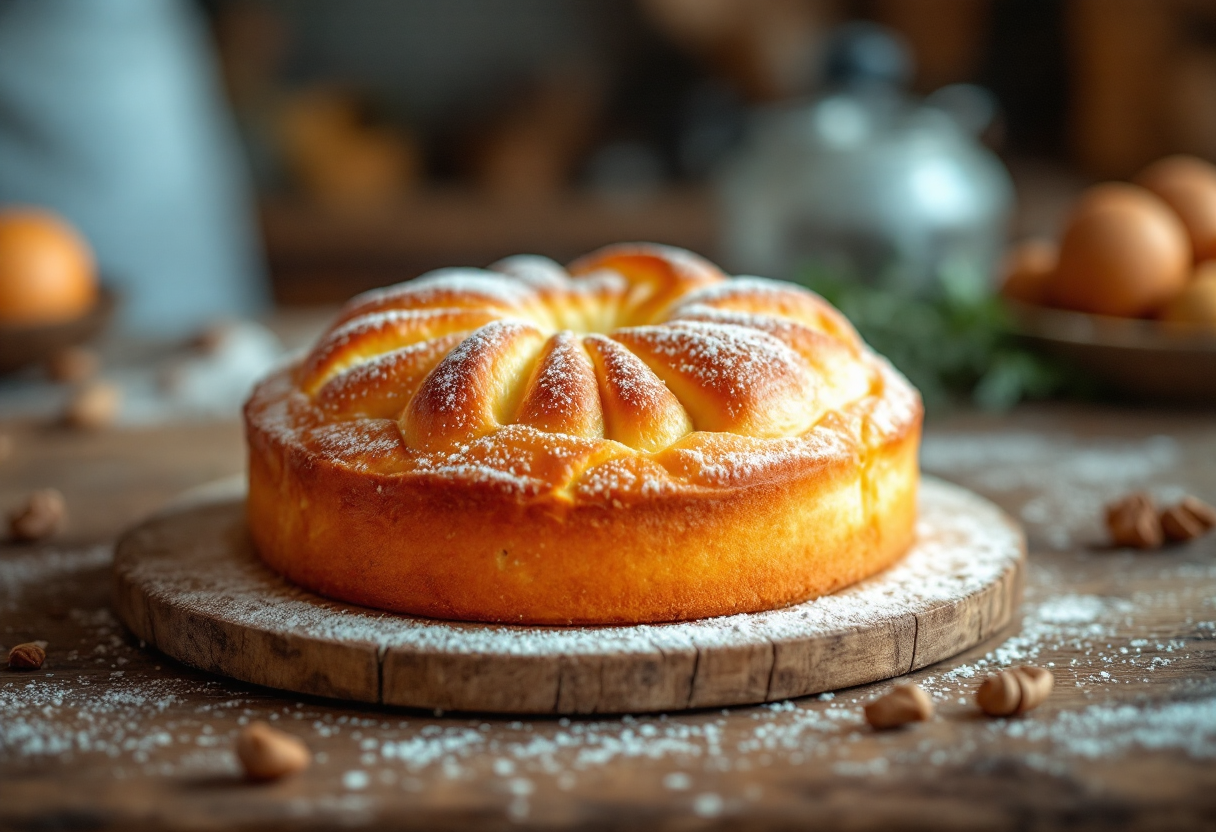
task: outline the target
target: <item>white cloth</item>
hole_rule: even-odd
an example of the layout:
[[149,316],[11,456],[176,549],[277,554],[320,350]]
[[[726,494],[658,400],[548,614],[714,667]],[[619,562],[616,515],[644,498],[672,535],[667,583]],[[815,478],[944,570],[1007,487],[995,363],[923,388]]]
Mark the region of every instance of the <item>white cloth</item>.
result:
[[223,105],[205,35],[197,12],[183,0],[0,0],[0,203],[41,205],[60,212],[79,228],[95,247],[104,280],[121,293],[121,322],[127,330],[147,334],[183,333],[214,317],[250,314],[264,304],[266,295],[246,182],[234,131]]

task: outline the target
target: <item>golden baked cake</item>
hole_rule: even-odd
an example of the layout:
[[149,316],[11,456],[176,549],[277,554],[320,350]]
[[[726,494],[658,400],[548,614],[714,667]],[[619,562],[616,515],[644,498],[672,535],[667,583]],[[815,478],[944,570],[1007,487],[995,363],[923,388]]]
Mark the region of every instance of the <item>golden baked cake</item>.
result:
[[598,624],[673,621],[780,607],[840,588],[882,570],[902,555],[914,536],[921,409],[918,393],[887,362],[870,351],[841,314],[815,294],[790,284],[753,277],[729,278],[711,263],[684,250],[638,244],[607,247],[563,268],[541,257],[512,257],[485,269],[447,269],[353,298],[308,355],[260,383],[244,410],[250,454],[248,516],[252,535],[263,561],[293,581],[329,597],[387,610],[466,621],[548,624]]

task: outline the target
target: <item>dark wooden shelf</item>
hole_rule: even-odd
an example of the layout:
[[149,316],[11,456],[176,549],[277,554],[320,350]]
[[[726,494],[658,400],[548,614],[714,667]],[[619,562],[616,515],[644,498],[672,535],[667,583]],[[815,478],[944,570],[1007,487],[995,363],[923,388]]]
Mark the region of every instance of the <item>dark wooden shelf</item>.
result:
[[644,240],[682,246],[714,257],[718,241],[716,209],[709,190],[680,188],[629,201],[576,193],[545,201],[515,201],[496,199],[466,191],[435,191],[387,208],[367,211],[341,210],[299,200],[273,198],[262,202],[262,222],[276,301],[283,305],[333,303],[372,287],[409,279],[433,268],[456,265],[482,266],[516,252],[544,254],[563,262],[610,242]]

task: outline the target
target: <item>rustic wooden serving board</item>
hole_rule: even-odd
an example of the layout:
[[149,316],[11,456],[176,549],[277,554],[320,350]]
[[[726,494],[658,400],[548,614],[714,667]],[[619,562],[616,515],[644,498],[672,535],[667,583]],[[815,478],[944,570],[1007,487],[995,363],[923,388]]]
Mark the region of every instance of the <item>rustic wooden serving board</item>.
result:
[[929,478],[923,481],[918,539],[904,560],[882,574],[832,595],[780,610],[680,623],[623,627],[531,627],[456,623],[389,614],[325,599],[286,582],[257,559],[244,524],[244,483],[230,479],[202,490],[124,534],[115,554],[115,606],[120,617],[140,639],[188,665],[270,687],[350,700],[435,709],[513,713],[610,713],[677,710],[781,700],[897,676],[952,656],[984,640],[1009,623],[1020,603],[1025,554],[1022,530],[995,506],[963,489]]

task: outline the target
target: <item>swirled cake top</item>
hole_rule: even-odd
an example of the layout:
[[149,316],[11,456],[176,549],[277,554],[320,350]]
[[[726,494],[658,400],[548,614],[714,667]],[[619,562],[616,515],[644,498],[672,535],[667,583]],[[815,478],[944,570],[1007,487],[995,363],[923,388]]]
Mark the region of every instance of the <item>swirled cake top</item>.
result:
[[[762,460],[807,452],[828,453],[836,439],[812,430],[826,421],[864,445],[867,433],[898,433],[920,419],[919,399],[903,379],[865,346],[847,320],[820,296],[792,284],[755,277],[730,278],[706,260],[679,249],[641,244],[608,247],[564,267],[533,255],[508,258],[486,269],[446,269],[353,298],[289,378],[292,393],[306,403],[311,441],[324,449],[327,436],[342,438],[329,455],[374,458],[406,453],[414,467],[472,464],[511,475],[538,448],[547,448],[547,466],[578,458],[577,468],[611,473],[615,456],[663,457],[658,464],[713,471],[722,453]],[[612,476],[632,476],[654,460],[634,460]],[[548,480],[569,479],[556,470]]]

